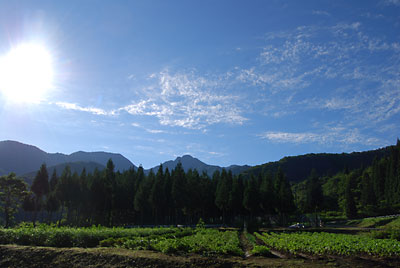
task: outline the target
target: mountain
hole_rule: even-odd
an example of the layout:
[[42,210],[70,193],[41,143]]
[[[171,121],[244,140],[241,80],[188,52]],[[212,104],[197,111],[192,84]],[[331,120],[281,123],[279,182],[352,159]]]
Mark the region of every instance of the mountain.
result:
[[309,154],[285,157],[278,161],[268,163],[252,167],[243,173],[246,177],[253,175],[257,176],[261,173],[265,173],[269,172],[273,174],[277,172],[280,167],[284,173],[285,173],[289,181],[298,182],[305,180],[311,173],[312,169],[316,170],[318,176],[333,175],[346,169],[351,170],[363,167],[367,167],[371,165],[375,157],[379,159],[383,157],[388,156],[393,146],[389,146],[380,149],[368,151],[360,152],[333,154],[324,153],[314,154]]
[[[53,166],[47,167],[49,178],[50,180],[54,170],[56,170],[56,173],[58,177],[60,177],[64,170],[66,166],[69,166],[72,174],[76,172],[80,175],[85,167],[87,173],[93,173],[95,169],[101,170],[105,169],[105,166],[97,163],[95,162],[66,162],[68,163],[64,163]],[[24,178],[25,181],[30,185],[31,185],[38,171],[34,171],[29,173],[21,175],[20,177]]]
[[[251,167],[246,165],[244,166],[232,165],[228,167],[223,167],[212,165],[206,164],[198,159],[193,157],[189,155],[184,155],[183,157],[178,157],[174,160],[167,161],[162,164],[164,171],[167,167],[170,171],[175,168],[178,163],[181,163],[184,170],[186,173],[190,169],[194,170],[195,168],[201,174],[204,170],[210,177],[216,170],[220,171],[224,168],[227,170],[231,170],[234,175],[239,174]],[[147,173],[153,170],[153,172],[157,172],[159,165],[145,171]]]
[[28,174],[26,173],[37,171],[44,162],[49,167],[65,163],[78,162],[95,162],[103,166],[106,166],[107,161],[111,158],[115,166],[115,170],[119,170],[122,171],[131,168],[136,168],[130,161],[120,154],[101,152],[83,152],[81,151],[73,153],[69,155],[58,153],[48,153],[34,146],[14,141],[0,141],[0,175],[4,175],[14,171],[17,175]]

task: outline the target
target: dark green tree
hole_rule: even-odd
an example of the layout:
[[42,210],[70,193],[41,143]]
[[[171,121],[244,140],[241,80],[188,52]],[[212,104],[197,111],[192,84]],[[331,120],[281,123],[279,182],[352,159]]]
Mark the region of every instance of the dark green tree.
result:
[[135,210],[139,213],[140,217],[140,224],[144,224],[145,219],[146,221],[151,210],[151,206],[149,200],[150,192],[152,188],[153,183],[155,179],[155,176],[152,170],[151,170],[148,176],[148,178],[143,179],[138,188],[135,194],[134,205]]
[[257,189],[257,185],[256,180],[253,175],[248,181],[247,181],[244,192],[243,201],[243,205],[246,210],[250,213],[250,220],[259,210],[259,206],[260,202],[259,193]]
[[50,180],[49,183],[49,190],[50,192],[54,192],[56,189],[58,181],[58,178],[57,174],[56,169],[54,169]]
[[31,191],[35,194],[35,210],[33,220],[34,226],[36,223],[37,214],[39,207],[42,207],[43,201],[43,197],[47,195],[50,189],[49,184],[49,179],[48,172],[46,166],[46,164],[42,164],[34,179],[31,187]]
[[267,172],[262,178],[262,181],[260,187],[260,195],[261,207],[262,211],[266,214],[273,214],[275,209],[275,195],[274,186],[271,173]]
[[323,194],[321,184],[318,177],[317,173],[315,169],[313,169],[306,183],[306,200],[305,205],[306,211],[310,213],[314,213],[315,219],[314,217],[314,222],[315,226],[318,226],[318,212],[320,212],[322,208],[323,202]]
[[276,207],[281,219],[281,224],[286,224],[287,220],[287,215],[294,212],[296,208],[294,204],[294,199],[290,184],[289,183],[286,178],[286,177],[281,168],[279,168],[279,169],[275,176],[275,183],[276,203]]
[[183,221],[183,210],[185,206],[187,200],[186,183],[186,176],[181,163],[178,163],[175,168],[176,169],[172,170],[171,176],[172,180],[171,195],[175,216],[174,214],[175,224],[176,224]]
[[55,190],[54,192],[50,192],[47,197],[45,203],[45,208],[48,214],[48,221],[51,222],[53,215],[54,212],[58,211],[58,210],[60,207],[60,202],[57,197]]
[[357,215],[357,210],[354,195],[353,191],[354,185],[354,179],[352,175],[351,177],[351,174],[347,176],[347,177],[345,189],[345,213],[346,217],[350,219],[354,219]]
[[361,193],[361,202],[364,207],[370,206],[371,207],[375,207],[377,203],[377,202],[374,189],[374,185],[372,180],[369,174],[369,172],[365,171],[364,171],[362,176]]
[[0,177],[0,196],[1,210],[4,214],[5,220],[5,227],[8,228],[12,219],[13,219],[13,215],[17,212],[24,199],[27,194],[27,187],[26,183],[22,180],[16,177],[15,173],[10,173],[9,175]]
[[107,225],[112,227],[113,223],[113,215],[115,203],[116,179],[115,171],[114,170],[115,166],[112,160],[113,159],[109,159],[106,166],[105,172],[105,176],[106,196],[105,194],[106,204],[105,210],[107,213]]
[[229,207],[229,199],[232,185],[232,181],[229,177],[228,174],[224,168],[221,173],[221,176],[218,182],[216,190],[215,199],[215,203],[222,213],[223,221],[224,225],[226,222],[226,214]]
[[149,200],[153,211],[154,219],[155,224],[158,224],[159,216],[160,212],[164,211],[165,194],[163,190],[164,182],[164,177],[163,168],[162,164],[160,164],[153,184],[151,189],[150,192]]

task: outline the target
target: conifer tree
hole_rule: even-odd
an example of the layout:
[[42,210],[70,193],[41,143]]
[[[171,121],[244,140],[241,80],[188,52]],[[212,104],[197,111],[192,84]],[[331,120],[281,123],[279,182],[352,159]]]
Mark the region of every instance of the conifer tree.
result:
[[229,182],[228,174],[225,169],[223,169],[221,174],[221,178],[219,180],[217,185],[215,199],[215,203],[220,210],[221,210],[223,219],[223,223],[226,223],[226,213],[229,206],[229,197],[231,189],[230,180]]
[[46,166],[46,164],[42,164],[40,168],[35,177],[31,187],[31,191],[35,194],[35,210],[33,220],[34,225],[36,224],[36,220],[37,214],[39,208],[42,207],[43,201],[43,197],[48,194],[50,188],[49,185],[49,179],[48,172]]
[[347,218],[352,219],[356,217],[357,215],[357,211],[356,204],[354,199],[353,188],[354,180],[352,176],[348,174],[345,189],[345,213]]

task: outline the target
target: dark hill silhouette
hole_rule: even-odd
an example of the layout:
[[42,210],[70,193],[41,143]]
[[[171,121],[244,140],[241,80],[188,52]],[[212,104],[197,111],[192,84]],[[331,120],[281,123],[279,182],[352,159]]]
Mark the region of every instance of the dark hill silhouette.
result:
[[[232,165],[224,168],[227,170],[231,170],[234,175],[242,173],[246,177],[267,172],[275,173],[281,167],[283,171],[291,182],[300,182],[308,177],[312,169],[316,170],[318,176],[331,175],[344,170],[346,167],[350,170],[370,166],[375,157],[380,158],[388,155],[392,146],[388,146],[380,149],[361,152],[334,154],[329,153],[309,154],[285,157],[278,161],[266,163],[252,167],[245,165],[244,166]],[[122,171],[131,168],[136,168],[131,162],[120,154],[101,152],[93,152],[89,153],[80,151],[67,155],[59,153],[47,153],[34,146],[12,141],[2,141],[0,144],[0,175],[8,174],[10,172],[14,172],[18,175],[33,173],[37,171],[42,163],[46,163],[48,167],[56,166],[61,164],[81,162],[74,171],[81,172],[83,166],[88,165],[86,168],[87,172],[93,172],[90,162],[99,164],[98,168],[106,166],[107,161],[111,158],[115,164],[116,170]],[[163,163],[163,167],[173,170],[180,161],[184,170],[195,169],[201,174],[204,170],[210,177],[217,170],[221,171],[223,167],[213,165],[209,165],[189,155],[185,155],[174,160],[167,161]],[[151,168],[156,173],[159,166]],[[150,169],[144,171],[148,173]]]
[[[53,166],[47,167],[48,172],[49,176],[49,180],[50,180],[54,170],[56,170],[56,173],[59,178],[62,174],[66,166],[69,166],[72,174],[76,172],[80,175],[85,167],[87,173],[93,173],[96,168],[100,171],[101,171],[106,168],[105,167],[104,165],[99,164],[95,162],[66,162],[68,163],[64,163]],[[38,171],[34,171],[29,173],[21,175],[20,177],[21,177],[30,185],[31,185]]]
[[[189,155],[185,155],[181,157],[178,157],[174,160],[167,161],[162,163],[164,171],[167,167],[170,171],[175,168],[178,163],[181,163],[183,168],[186,172],[190,169],[194,170],[195,168],[201,174],[204,170],[210,177],[216,170],[220,171],[224,168],[227,170],[231,170],[234,175],[239,174],[251,167],[246,165],[244,166],[232,165],[228,167],[223,167],[212,165],[206,164],[198,159],[193,157]],[[153,172],[157,172],[159,166],[157,166],[145,171],[147,173],[151,171],[149,170],[153,170]]]
[[94,152],[90,153],[84,152],[77,152],[69,155],[58,153],[48,153],[34,146],[14,141],[0,141],[0,175],[4,175],[13,172],[19,175],[28,174],[26,173],[37,171],[44,162],[49,167],[64,163],[75,162],[95,162],[101,165],[105,166],[108,160],[111,158],[115,165],[115,169],[121,171],[126,170],[132,167],[136,167],[127,159],[120,154],[101,152]]
[[280,167],[286,175],[289,181],[298,182],[305,180],[311,173],[312,169],[316,170],[318,176],[333,175],[346,169],[347,167],[350,171],[362,167],[367,167],[371,165],[375,157],[379,159],[390,154],[390,149],[394,146],[390,146],[379,149],[369,151],[337,154],[324,153],[314,154],[309,154],[285,157],[278,161],[277,161],[255,166],[242,173],[247,177],[252,174],[256,176],[261,173],[265,173],[269,172],[272,174],[276,173]]

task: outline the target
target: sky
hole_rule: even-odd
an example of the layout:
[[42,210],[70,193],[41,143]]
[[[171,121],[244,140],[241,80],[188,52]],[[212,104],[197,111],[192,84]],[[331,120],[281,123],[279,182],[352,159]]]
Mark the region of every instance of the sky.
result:
[[[209,164],[228,166],[232,164],[255,165],[278,160],[285,156],[313,153],[337,153],[370,150],[394,144],[400,132],[400,0],[352,1],[345,0],[287,1],[234,0],[108,1],[10,1],[0,0],[0,58],[19,45],[34,43],[44,47],[51,57],[52,83],[40,99],[31,102],[12,97],[0,87],[0,140],[14,140],[34,145],[47,152],[103,151],[120,153],[137,165],[149,168],[182,155],[189,154]],[[40,70],[42,61],[39,55],[34,68]],[[27,73],[19,73],[18,80],[25,81]],[[24,94],[37,93],[30,88]]]

